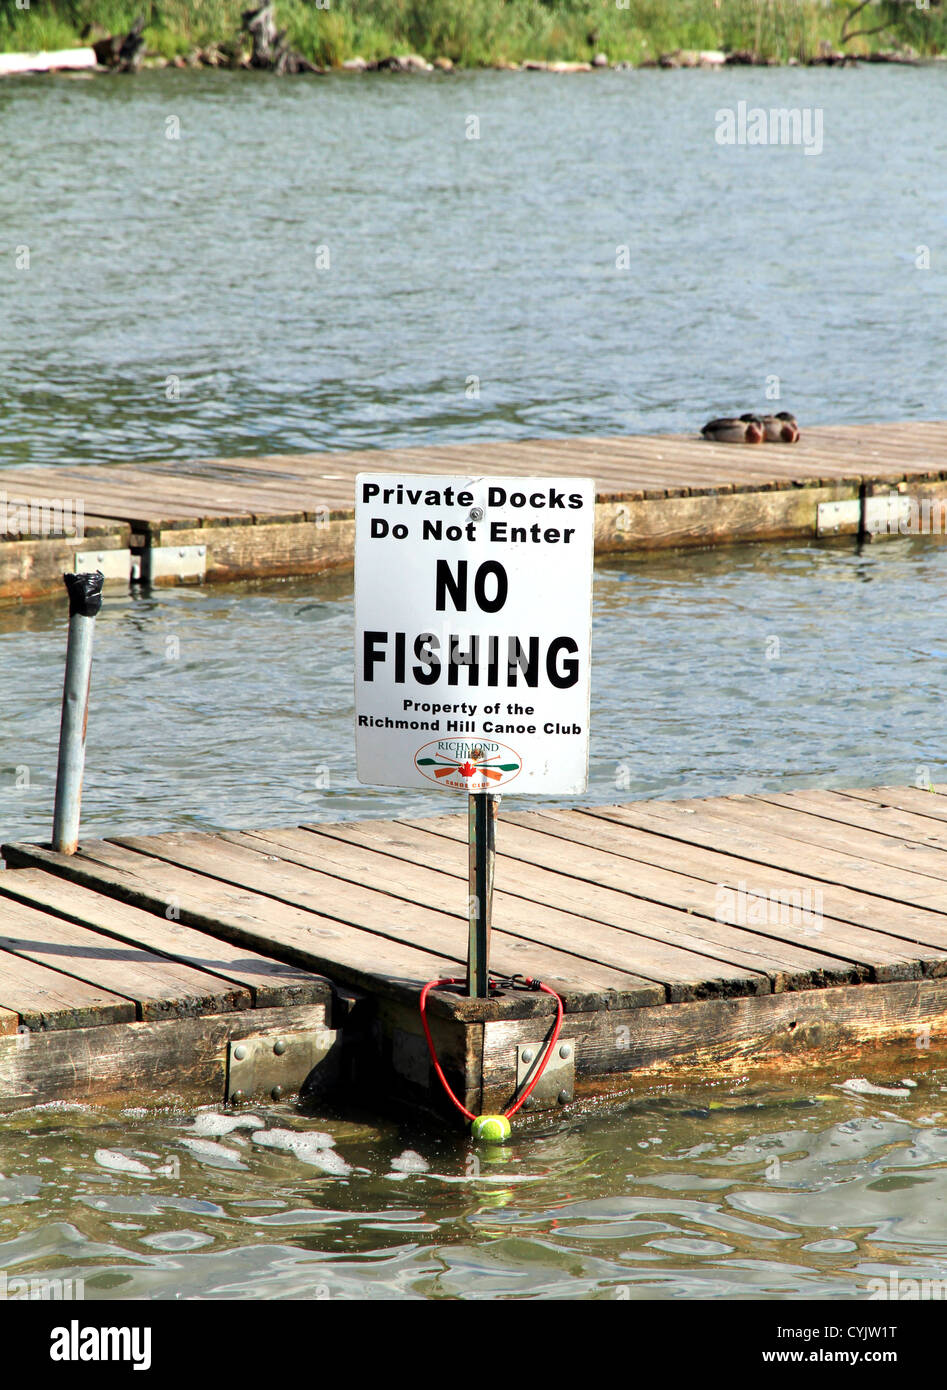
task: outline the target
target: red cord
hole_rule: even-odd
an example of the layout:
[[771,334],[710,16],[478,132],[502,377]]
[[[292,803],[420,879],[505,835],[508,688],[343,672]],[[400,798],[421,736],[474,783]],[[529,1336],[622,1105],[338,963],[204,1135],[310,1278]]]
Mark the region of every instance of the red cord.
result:
[[455,1106],[470,1120],[475,1120],[476,1116],[471,1112],[459,1101],[448,1083],[437,1058],[435,1049],[426,1017],[426,1001],[428,994],[432,988],[438,988],[444,985],[462,982],[458,978],[452,977],[428,982],[422,990],[420,998],[420,1013],[430,1055],[437,1074],[447,1094]]
[[[426,1016],[426,1001],[430,990],[449,984],[463,983],[459,976],[429,981],[422,990],[420,998],[420,1015],[430,1055],[437,1074],[447,1094],[455,1106],[467,1118],[472,1121],[477,1118],[458,1099],[452,1090],[439,1063]],[[557,1002],[557,1016],[555,1025],[544,1055],[531,1082],[522,1095],[504,1114],[508,1120],[524,1103],[542,1076],[559,1036],[563,1020],[564,1006],[560,995],[540,981],[528,979],[524,982],[529,986],[534,986],[555,998]]]

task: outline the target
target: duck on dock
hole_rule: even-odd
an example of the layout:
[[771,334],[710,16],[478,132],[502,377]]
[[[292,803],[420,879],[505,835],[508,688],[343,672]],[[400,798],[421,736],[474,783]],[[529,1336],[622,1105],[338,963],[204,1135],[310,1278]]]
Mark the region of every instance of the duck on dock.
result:
[[796,443],[801,435],[796,418],[789,412],[783,411],[773,415],[767,415],[762,418],[766,442],[783,443]]
[[732,417],[724,417],[711,420],[702,427],[701,433],[704,438],[716,442],[747,444],[755,444],[765,442],[766,432],[762,419],[756,415],[746,414],[738,418]]

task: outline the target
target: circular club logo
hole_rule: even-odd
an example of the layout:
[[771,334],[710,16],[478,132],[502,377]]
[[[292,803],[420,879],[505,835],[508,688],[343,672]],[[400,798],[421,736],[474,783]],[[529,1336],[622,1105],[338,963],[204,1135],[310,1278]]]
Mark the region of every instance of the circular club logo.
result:
[[487,740],[443,739],[423,746],[415,755],[415,765],[425,777],[443,787],[470,792],[492,791],[511,781],[519,774],[522,764],[520,756],[508,746]]

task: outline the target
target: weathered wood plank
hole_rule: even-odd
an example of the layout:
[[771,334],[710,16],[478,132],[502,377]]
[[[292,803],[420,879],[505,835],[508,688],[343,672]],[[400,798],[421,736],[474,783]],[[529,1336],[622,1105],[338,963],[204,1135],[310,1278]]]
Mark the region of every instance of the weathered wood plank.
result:
[[62,573],[75,571],[75,555],[77,551],[96,549],[107,550],[125,549],[129,547],[130,526],[123,522],[108,522],[94,526],[87,524],[86,535],[82,540],[72,536],[46,537],[21,539],[0,536],[0,606],[42,598],[63,593]]
[[0,1006],[17,1015],[18,1025],[30,1031],[80,1028],[135,1020],[135,1004],[129,999],[0,949]]
[[814,881],[829,882],[938,911],[944,910],[944,898],[935,879],[892,869],[864,857],[821,848],[814,842],[802,842],[791,835],[774,833],[755,823],[747,825],[731,817],[669,802],[648,801],[646,813],[631,806],[596,808],[589,812],[597,817],[649,828],[659,821],[662,828],[659,833],[741,856],[756,863],[804,874]]
[[[182,922],[240,944],[247,944],[294,964],[323,973],[344,984],[397,998],[416,997],[427,980],[464,974],[466,936],[455,931],[451,955],[440,955],[420,944],[414,946],[388,935],[361,930],[310,911],[105,842],[86,842],[78,856],[60,856],[37,845],[3,846],[10,867],[39,866],[143,908],[165,914],[171,907]],[[660,1002],[665,993],[657,983],[639,984],[622,972],[588,963],[560,952],[538,949],[530,941],[510,938],[496,955],[494,965],[498,973],[541,976],[562,993],[568,1007],[603,1008]],[[483,1011],[481,1004],[432,994],[432,1009],[441,1008],[459,1016]],[[491,1001],[488,1010],[500,1014],[525,1007],[541,1013],[546,1006],[534,995],[527,1000]]]
[[866,789],[847,789],[843,794],[848,797],[862,800],[884,807],[889,807],[910,812],[934,820],[947,821],[947,798],[935,788],[929,791],[912,787],[904,788],[891,788],[882,787]]
[[42,870],[22,869],[0,873],[0,895],[54,912],[68,920],[92,928],[118,940],[130,942],[242,986],[250,992],[254,1005],[260,1008],[324,1002],[330,989],[327,979],[286,964],[147,911]]
[[[361,929],[378,930],[382,922],[387,933],[410,939],[443,952],[466,948],[466,895],[457,890],[458,907],[433,909],[420,902],[395,896],[395,874],[382,863],[378,876],[387,886],[380,890],[367,885],[363,874],[345,878],[313,868],[300,868],[264,851],[225,841],[219,837],[190,832],[150,837],[119,837],[113,842],[234,883],[241,883],[299,906],[321,904],[324,912]],[[632,943],[626,934],[608,930],[585,918],[522,900],[516,902],[515,911],[500,917],[504,901],[496,896],[492,954],[500,972],[508,937],[520,938],[542,949],[536,953],[542,965],[535,973],[544,979],[550,972],[544,952],[552,948],[574,953],[600,967],[611,963],[661,985],[674,998],[702,997],[705,993],[754,991],[769,988],[764,975],[718,962],[707,956],[640,937]]]
[[[425,880],[427,894],[420,890],[408,899],[402,898],[392,875],[382,873],[375,886],[358,873],[343,877],[332,871],[305,870],[263,847],[241,842],[240,835],[213,836],[184,831],[156,837],[117,837],[106,852],[117,846],[152,855],[179,866],[203,872],[230,884],[239,882],[299,907],[318,902],[331,918],[366,932],[381,932],[392,940],[413,942],[461,962],[466,958],[466,892],[457,892],[456,903],[446,901],[443,881]],[[602,959],[600,954],[577,946],[573,925],[517,902],[514,923],[495,923],[493,938],[493,968],[500,974],[527,974],[545,979],[571,998],[576,990],[619,991],[641,1002],[663,996],[665,981],[627,969],[622,958]],[[688,990],[695,981],[696,961],[682,957],[671,965],[681,973],[670,988]],[[714,988],[717,981],[711,979],[699,987]]]
[[[811,972],[798,983],[783,987],[802,988],[863,978],[868,971],[877,980],[916,978],[923,973],[947,973],[944,948],[909,944],[878,931],[827,918],[822,910],[800,909],[794,921],[790,912],[770,912],[771,903],[791,894],[782,881],[756,886],[755,894],[745,888],[742,904],[732,894],[720,893],[721,885],[640,862],[631,874],[627,861],[587,846],[579,853],[567,845],[555,845],[548,837],[519,824],[504,828],[503,842],[511,879],[520,885],[520,890],[566,896],[569,891],[555,875],[567,872],[594,883],[607,884],[627,897],[632,912],[662,912],[662,904],[691,914],[692,931],[707,937],[716,929],[721,940],[734,944],[752,939],[737,915],[745,910],[757,936],[772,954],[779,943],[807,943],[812,956],[796,963]],[[414,822],[426,831],[459,839],[461,828],[454,817]],[[532,864],[542,866],[544,877],[525,867]],[[587,886],[583,895],[591,898],[595,890]],[[639,899],[647,899],[649,905],[638,906]],[[722,930],[716,925],[723,917]]]
[[761,792],[755,799],[802,811],[850,826],[893,837],[896,841],[917,843],[940,852],[941,877],[947,869],[947,825],[939,825],[934,818],[896,808],[862,802],[845,794],[829,791],[814,790],[780,795]]
[[[806,428],[797,446],[738,449],[687,436],[555,438],[448,445],[391,450],[199,460],[187,464],[152,462],[121,467],[93,466],[5,469],[4,483],[19,494],[52,501],[66,490],[80,495],[87,510],[145,538],[146,545],[205,545],[208,581],[313,573],[352,563],[354,479],[358,471],[567,477],[579,474],[597,479],[596,546],[600,553],[815,535],[818,503],[883,492],[903,479],[917,496],[947,499],[946,422]],[[61,542],[49,539],[0,543],[0,603],[55,593],[61,568],[71,568]],[[859,529],[855,521],[840,528],[841,534]]]
[[236,1011],[226,1014],[150,1022],[123,1021],[119,1026],[73,1026],[67,1029],[0,1038],[0,1110],[10,1111],[51,1101],[128,1105],[130,1098],[155,1104],[176,1105],[225,1101],[228,1043],[250,1036],[326,1027],[324,1004],[272,1009]]
[[[503,898],[511,915],[525,911],[516,898],[566,908],[591,921],[618,926],[632,938],[620,948],[645,969],[636,936],[676,945],[721,962],[767,974],[773,989],[803,988],[865,977],[854,961],[820,954],[816,940],[803,945],[801,929],[771,938],[693,913],[689,907],[680,910],[636,896],[628,869],[619,859],[603,870],[601,862],[579,867],[580,884],[570,881],[571,871],[561,860],[557,866],[547,865],[544,854],[532,861],[542,866],[539,871],[526,867],[531,855],[510,854],[510,831],[503,823],[496,871],[497,899]],[[466,831],[451,817],[429,822],[348,822],[307,826],[304,832],[366,851],[375,850],[397,859],[425,864],[467,881]],[[303,848],[298,833],[256,832],[266,843]],[[428,831],[436,826],[450,826],[453,833],[434,839]],[[358,875],[367,862],[356,853],[350,871]],[[338,851],[324,846],[319,853],[337,859]],[[592,926],[582,929],[595,939]]]
[[[646,830],[604,818],[591,807],[581,811],[544,810],[506,815],[503,822],[521,825],[562,840],[593,847],[630,860],[629,875],[637,875],[636,862],[651,864],[708,881],[720,888],[765,897],[776,888],[801,895],[819,888],[824,916],[837,921],[850,922],[907,942],[916,942],[947,952],[947,922],[942,914],[908,904],[892,901],[833,883],[818,881],[780,867],[776,883],[768,866],[724,852],[668,837],[666,822],[656,815]],[[655,803],[643,802],[634,806],[639,826],[646,823],[646,808]]]
[[369,981],[384,990],[386,984],[397,993],[400,987],[419,989],[427,979],[450,972],[456,961],[424,950],[346,928],[342,923],[240,887],[232,886],[105,842],[86,842],[77,856],[62,856],[40,846],[3,846],[10,867],[39,867],[164,917],[170,910],[184,924],[323,974],[328,963],[332,977],[355,986]]
[[[622,1089],[632,1075],[671,1071],[678,1078],[690,1067],[705,1070],[727,1062],[742,1068],[750,1061],[816,1051],[822,1063],[835,1052],[858,1045],[898,1040],[926,1050],[934,1036],[942,1040],[947,1034],[947,980],[926,980],[836,987],[827,989],[675,1004],[604,1014],[575,1015],[565,1018],[561,1036],[575,1045],[576,1082],[578,1095]],[[484,1024],[482,1106],[487,1113],[503,1109],[515,1091],[515,1046],[544,1037],[535,1020],[503,1020]]]
[[[720,798],[708,798],[703,804],[708,813],[717,814],[746,826],[759,825],[790,836],[804,844],[810,844],[869,860],[886,869],[907,870],[909,874],[940,880],[947,878],[947,855],[936,849],[905,841],[880,832],[844,824],[817,811],[813,812],[758,797],[732,796]],[[947,889],[940,890],[943,906],[947,911]],[[927,884],[928,890],[937,891],[936,884]]]
[[328,569],[351,565],[354,552],[354,517],[330,516],[323,522],[308,521],[278,524],[265,523],[242,526],[206,525],[199,527],[150,523],[146,529],[151,546],[172,546],[206,545],[207,549],[207,582],[223,582],[263,575],[279,577],[320,573]]
[[0,949],[49,967],[94,986],[101,986],[136,1002],[138,1018],[153,1019],[222,1012],[251,1007],[250,991],[214,976],[51,915],[23,903],[0,898]]

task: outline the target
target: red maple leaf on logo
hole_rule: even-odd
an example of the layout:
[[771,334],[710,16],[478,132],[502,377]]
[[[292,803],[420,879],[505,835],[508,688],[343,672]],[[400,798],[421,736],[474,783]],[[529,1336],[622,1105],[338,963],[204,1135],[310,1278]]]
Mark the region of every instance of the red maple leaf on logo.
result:
[[475,767],[468,759],[459,769],[460,775],[465,778],[469,778],[473,776],[476,771]]

